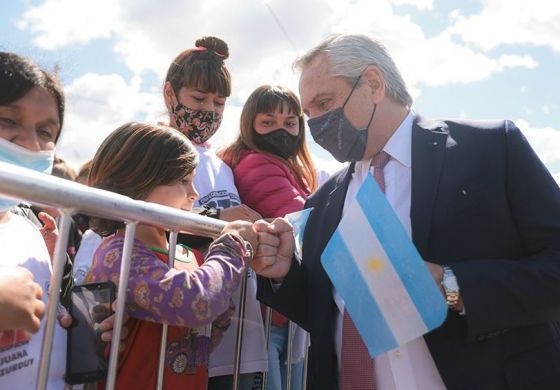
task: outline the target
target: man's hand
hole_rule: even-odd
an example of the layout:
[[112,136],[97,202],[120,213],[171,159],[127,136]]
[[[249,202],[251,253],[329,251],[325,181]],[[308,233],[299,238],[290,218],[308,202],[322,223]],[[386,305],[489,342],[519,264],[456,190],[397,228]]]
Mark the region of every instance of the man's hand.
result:
[[277,282],[282,280],[287,274],[290,268],[295,246],[292,227],[284,218],[277,218],[270,223],[261,220],[256,222],[253,226],[259,237],[259,244],[256,250],[251,265],[257,274],[273,279]]
[[19,267],[0,267],[0,330],[21,329],[35,334],[40,328],[40,321],[45,312],[45,306],[41,299],[42,297],[42,290],[41,286],[33,281],[33,274],[25,268]]
[[56,241],[58,237],[59,233],[57,228],[55,219],[50,215],[44,212],[40,212],[38,216],[41,221],[43,225],[40,230],[48,250],[51,259],[53,258]]
[[426,261],[425,260],[425,264],[430,272],[434,280],[442,292],[445,298],[445,292],[441,284],[442,283],[443,275],[443,270],[442,266],[437,264]]
[[242,220],[250,222],[255,222],[263,217],[260,214],[245,205],[240,205],[227,208],[220,210],[220,220],[230,222],[238,220]]

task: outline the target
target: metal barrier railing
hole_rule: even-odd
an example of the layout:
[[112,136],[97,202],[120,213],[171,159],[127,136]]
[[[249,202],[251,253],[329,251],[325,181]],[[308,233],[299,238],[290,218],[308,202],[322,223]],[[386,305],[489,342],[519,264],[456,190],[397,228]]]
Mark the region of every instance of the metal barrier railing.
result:
[[[163,389],[163,380],[165,364],[165,357],[166,351],[167,337],[168,325],[164,324],[162,329],[162,333],[160,345],[160,352],[158,365],[157,390]],[[174,266],[176,246],[178,237],[178,232],[172,232],[169,236],[169,245],[168,264],[169,268],[173,268]]]
[[[267,351],[268,351],[270,340],[271,331],[272,323],[272,309],[269,307],[267,307],[264,321],[265,323],[265,343]],[[263,375],[263,379],[261,385],[261,390],[266,390],[267,386],[268,376],[268,372],[264,372]]]
[[[136,227],[139,222],[162,227],[171,231],[170,238],[169,266],[173,268],[173,261],[178,232],[184,232],[217,239],[226,223],[222,221],[161,205],[132,199],[119,194],[90,187],[9,164],[0,162],[0,194],[36,204],[60,209],[59,235],[55,247],[53,262],[53,270],[49,290],[49,302],[46,314],[44,335],[42,344],[36,389],[46,390],[56,315],[66,256],[66,251],[73,213],[82,213],[88,215],[122,221],[126,224],[124,245],[119,280],[119,291],[126,291],[130,267],[130,262]],[[247,278],[246,271],[242,282],[235,359],[234,388],[237,389],[239,378]],[[116,382],[119,341],[111,343],[106,389],[113,390]],[[113,335],[113,341],[120,340],[126,300],[126,293],[119,293],[117,299]],[[167,331],[167,326],[163,325],[158,371],[157,389],[163,388],[163,377]],[[288,352],[288,366],[291,371],[292,355]]]

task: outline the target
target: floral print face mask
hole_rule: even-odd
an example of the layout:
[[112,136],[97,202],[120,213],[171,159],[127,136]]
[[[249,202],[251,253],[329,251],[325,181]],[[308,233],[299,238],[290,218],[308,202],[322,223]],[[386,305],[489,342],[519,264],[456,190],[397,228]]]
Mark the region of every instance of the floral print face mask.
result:
[[193,110],[180,103],[178,103],[175,107],[171,106],[169,108],[171,119],[171,125],[175,125],[177,129],[187,136],[189,140],[196,144],[203,144],[211,138],[217,132],[222,120],[222,115],[214,111]]

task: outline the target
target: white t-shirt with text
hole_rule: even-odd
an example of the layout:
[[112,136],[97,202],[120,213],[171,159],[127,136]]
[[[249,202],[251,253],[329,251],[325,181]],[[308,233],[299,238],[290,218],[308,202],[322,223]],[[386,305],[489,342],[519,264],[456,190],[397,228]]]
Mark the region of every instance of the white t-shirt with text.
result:
[[[194,206],[206,205],[218,209],[240,205],[240,199],[234,183],[234,178],[231,169],[215,155],[213,151],[201,146],[195,145],[199,155],[200,161],[194,179],[194,185],[200,196]],[[259,303],[256,298],[257,287],[256,276],[253,270],[248,270],[247,293],[240,371],[242,373],[263,372],[268,370],[268,357],[265,347],[265,339],[263,322]],[[210,355],[209,368],[209,377],[234,374],[234,359],[237,331],[239,320],[237,315],[240,301],[240,289],[238,289],[232,298],[236,306],[236,314],[232,317],[231,324],[220,343]]]
[[[23,217],[10,213],[10,218],[7,222],[0,224],[0,247],[2,251],[0,263],[1,267],[11,267],[20,266],[29,270],[34,276],[34,281],[43,288],[43,301],[47,304],[48,291],[52,270],[50,259],[45,243],[36,226]],[[42,319],[40,331],[30,337],[23,330],[16,330],[0,331],[0,389],[34,389],[36,385],[42,340],[46,321]],[[47,389],[63,389],[66,358],[66,331],[56,322],[55,327]]]

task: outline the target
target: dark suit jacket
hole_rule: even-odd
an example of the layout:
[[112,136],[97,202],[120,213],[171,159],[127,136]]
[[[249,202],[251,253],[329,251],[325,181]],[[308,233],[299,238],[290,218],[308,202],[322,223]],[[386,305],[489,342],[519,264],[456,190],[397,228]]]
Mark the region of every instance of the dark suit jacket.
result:
[[[451,310],[443,326],[424,336],[442,378],[448,389],[560,389],[560,290],[560,189],[513,122],[429,121],[417,116],[412,133],[412,186],[411,215],[413,242],[425,260],[451,266],[458,280],[467,315],[461,316]],[[259,280],[259,298],[302,326],[311,333],[308,389],[338,389],[337,360],[334,345],[334,327],[338,310],[333,299],[332,285],[320,263],[320,256],[340,220],[346,193],[354,169],[351,165],[332,177],[307,202],[306,207],[315,207],[308,221],[305,233],[303,262],[301,266],[294,262],[280,289],[274,294],[267,279]]]

